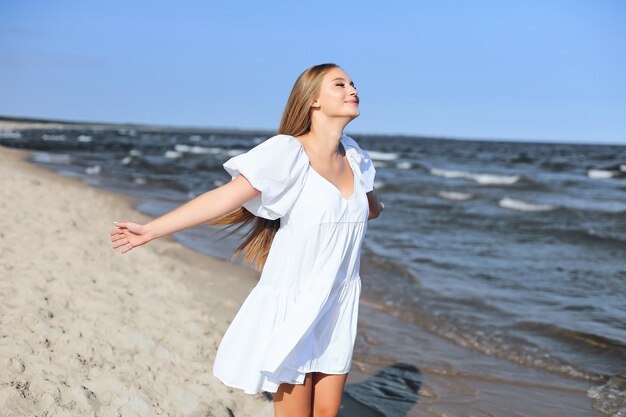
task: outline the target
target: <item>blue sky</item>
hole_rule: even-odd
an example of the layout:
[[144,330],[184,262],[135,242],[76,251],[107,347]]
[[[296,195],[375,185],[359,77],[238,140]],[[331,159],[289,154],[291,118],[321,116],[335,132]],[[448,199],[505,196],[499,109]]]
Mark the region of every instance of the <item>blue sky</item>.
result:
[[512,1],[317,1],[313,2],[281,1],[28,1],[1,0],[0,7],[0,114],[91,121],[144,123],[183,126],[276,129],[291,87],[299,74],[312,64],[336,62],[350,75],[359,91],[361,115],[345,129],[351,133],[380,133],[478,139],[600,143],[626,143],[626,0]]

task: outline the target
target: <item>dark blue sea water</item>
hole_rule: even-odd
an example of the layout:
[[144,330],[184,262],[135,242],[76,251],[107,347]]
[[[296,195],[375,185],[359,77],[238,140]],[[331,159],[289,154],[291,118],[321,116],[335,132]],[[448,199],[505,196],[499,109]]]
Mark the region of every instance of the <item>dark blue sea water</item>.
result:
[[[362,259],[363,297],[368,304],[406,323],[413,323],[460,346],[527,367],[592,383],[588,393],[596,408],[606,415],[620,415],[624,410],[626,366],[626,146],[521,143],[352,135],[373,158],[377,171],[375,187],[386,208],[382,216],[370,222]],[[84,127],[61,130],[27,129],[1,133],[1,145],[35,151],[33,161],[66,175],[83,177],[89,184],[142,197],[139,209],[155,217],[230,180],[221,163],[267,139],[273,133],[218,132],[100,127]],[[175,234],[182,243],[202,252],[229,260],[237,240],[214,240],[217,230],[203,227]],[[393,338],[394,326],[381,326],[372,337]]]

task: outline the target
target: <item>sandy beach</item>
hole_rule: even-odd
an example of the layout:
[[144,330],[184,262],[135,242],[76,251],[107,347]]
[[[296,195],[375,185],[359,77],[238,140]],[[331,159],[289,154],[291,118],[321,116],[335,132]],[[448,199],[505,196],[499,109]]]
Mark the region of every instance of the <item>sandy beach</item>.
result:
[[0,408],[3,416],[85,416],[273,416],[273,404],[264,394],[250,396],[225,386],[211,374],[211,368],[216,348],[231,318],[256,281],[257,275],[236,265],[199,255],[168,238],[158,240],[123,255],[111,249],[109,235],[114,220],[148,221],[146,216],[131,209],[132,199],[90,188],[79,180],[63,177],[25,162],[26,152],[0,147],[0,274],[0,361]]

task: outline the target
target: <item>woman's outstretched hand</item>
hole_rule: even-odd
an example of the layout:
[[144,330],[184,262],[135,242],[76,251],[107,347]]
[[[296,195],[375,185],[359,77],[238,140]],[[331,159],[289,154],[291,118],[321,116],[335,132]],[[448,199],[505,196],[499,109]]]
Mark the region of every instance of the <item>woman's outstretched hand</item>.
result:
[[113,222],[118,227],[110,232],[111,240],[113,243],[112,248],[115,249],[122,247],[121,254],[125,253],[138,246],[140,246],[154,239],[154,236],[146,225],[130,222]]

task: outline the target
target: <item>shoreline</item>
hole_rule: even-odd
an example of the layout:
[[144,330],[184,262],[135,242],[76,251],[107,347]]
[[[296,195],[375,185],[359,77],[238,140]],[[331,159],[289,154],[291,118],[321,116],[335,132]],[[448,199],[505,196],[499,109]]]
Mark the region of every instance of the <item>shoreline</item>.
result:
[[[164,408],[163,397],[192,398],[191,403],[216,415],[273,416],[273,404],[262,394],[251,396],[224,385],[212,375],[211,369],[217,344],[242,302],[257,282],[258,274],[239,265],[206,255],[184,246],[169,235],[122,255],[111,249],[108,233],[113,227],[112,221],[148,221],[150,217],[134,209],[140,199],[117,192],[89,186],[81,178],[69,177],[26,160],[34,152],[0,146],[2,201],[13,201],[8,205],[1,203],[4,230],[11,232],[10,239],[0,234],[0,268],[13,267],[8,276],[23,273],[30,288],[21,288],[22,281],[11,280],[0,287],[0,324],[13,337],[43,330],[46,335],[43,342],[33,334],[26,338],[28,349],[0,343],[0,361],[5,359],[12,379],[0,376],[0,406],[9,410],[24,409],[26,402],[31,412],[74,402],[87,410],[98,408],[103,415],[114,415],[117,410],[143,415],[140,411],[156,400]],[[536,413],[541,409],[551,415],[563,410],[554,405],[562,400],[585,415],[600,415],[590,409],[590,403],[580,382],[559,388],[538,378],[538,384],[499,382],[470,373],[448,374],[421,366],[419,371],[423,380],[416,402],[406,416],[436,415],[444,410],[447,415],[464,415],[470,405],[457,403],[456,399],[467,395],[468,387],[476,396],[471,401],[487,400],[491,411],[506,410],[514,416],[524,403]],[[479,354],[453,346],[417,326],[414,330],[424,342],[424,356],[417,363],[430,356],[455,357],[463,363],[485,359]],[[102,325],[113,333],[117,326],[124,329],[112,339],[122,344],[122,356],[113,358],[110,343],[98,334],[96,348],[89,351],[76,334]],[[50,365],[36,357],[54,350],[50,363],[83,362],[88,357],[101,366],[95,372],[76,365],[69,375],[51,373],[58,381],[55,385],[44,379]],[[28,231],[42,234],[38,255],[45,255],[44,260],[25,265],[27,255],[13,259],[11,247],[28,241]],[[357,352],[345,387],[375,380],[369,356],[361,357]],[[379,416],[344,394],[341,416]],[[359,325],[361,336],[369,343],[361,322],[375,314],[376,306],[364,301]],[[73,285],[72,289],[51,290],[51,296],[43,303],[46,287],[58,283],[57,276]],[[103,369],[104,358],[111,364],[121,364],[125,372],[133,372],[134,376],[118,377],[112,369]],[[47,221],[42,224],[22,224],[11,229],[11,225],[28,216]],[[174,388],[154,382],[164,375],[177,378]],[[59,243],[68,241],[85,247],[58,249],[54,237],[60,234]],[[104,314],[112,299],[120,314],[112,317]],[[52,272],[46,270],[45,259],[65,265]],[[24,208],[23,213],[13,213],[9,207],[17,202]],[[96,389],[76,375],[97,380]],[[81,311],[70,307],[78,303],[91,317],[85,318]],[[184,369],[187,374],[198,374],[197,380],[180,376]],[[176,410],[185,400],[178,404],[173,400],[166,406]],[[75,341],[83,349],[74,351],[68,346]],[[169,335],[165,323],[176,329],[175,336]],[[166,290],[153,290],[155,279]],[[93,287],[85,278],[89,276],[96,277]],[[489,366],[501,366],[501,362],[488,360]],[[384,340],[382,345],[395,345],[394,340]],[[139,358],[138,363],[126,364],[129,359]],[[178,360],[163,365],[163,358]],[[149,364],[163,366],[154,372]],[[8,302],[18,294],[18,304]],[[26,192],[40,190],[36,197]],[[514,401],[528,395],[526,402]],[[53,309],[48,302],[57,299]],[[67,320],[58,326],[60,316]],[[33,204],[45,199],[46,205]],[[30,357],[22,354],[31,348]],[[536,371],[520,369],[524,374]],[[132,327],[134,319],[141,325]],[[9,305],[8,315],[2,310]],[[116,271],[108,276],[107,269]],[[45,318],[46,311],[54,316]],[[132,384],[138,378],[143,383]]]

